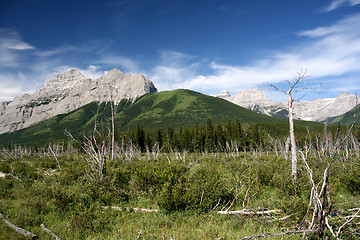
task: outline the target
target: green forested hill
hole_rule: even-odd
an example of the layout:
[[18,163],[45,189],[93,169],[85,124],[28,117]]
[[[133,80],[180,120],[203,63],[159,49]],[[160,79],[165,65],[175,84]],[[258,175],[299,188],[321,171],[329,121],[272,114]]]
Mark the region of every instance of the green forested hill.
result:
[[119,126],[126,127],[135,127],[138,123],[145,129],[150,130],[159,127],[165,128],[169,126],[176,128],[183,126],[194,126],[196,123],[201,124],[205,124],[208,117],[210,117],[214,123],[219,122],[225,123],[228,120],[235,120],[237,117],[241,123],[272,122],[278,122],[276,121],[286,122],[286,119],[273,118],[265,115],[259,114],[219,98],[213,97],[192,91],[179,89],[181,90],[165,91],[153,94],[147,94],[137,101],[130,107],[119,113],[116,117],[116,122]]
[[[150,131],[154,131],[158,128],[166,128],[170,126],[176,130],[180,127],[191,127],[197,124],[201,125],[206,123],[207,118],[211,118],[214,124],[217,122],[224,123],[229,120],[234,121],[238,119],[241,124],[248,123],[266,123],[265,125],[271,126],[273,132],[282,132],[286,134],[288,126],[286,118],[277,118],[259,114],[219,98],[213,97],[192,91],[179,89],[181,90],[166,91],[155,93],[147,94],[139,98],[133,103],[127,100],[121,101],[116,108],[116,114],[114,118],[116,128],[118,132],[123,132],[135,128],[137,124],[141,125],[143,129]],[[100,127],[110,123],[111,117],[111,108],[109,103],[97,103],[93,102],[70,113],[58,115],[49,119],[33,125],[28,128],[14,132],[0,135],[0,144],[4,146],[10,143],[30,144],[37,143],[42,144],[51,141],[68,138],[63,134],[65,129],[69,130],[73,135],[77,135],[83,132],[92,130],[96,121]],[[316,126],[321,125],[316,123],[299,121],[297,125]]]

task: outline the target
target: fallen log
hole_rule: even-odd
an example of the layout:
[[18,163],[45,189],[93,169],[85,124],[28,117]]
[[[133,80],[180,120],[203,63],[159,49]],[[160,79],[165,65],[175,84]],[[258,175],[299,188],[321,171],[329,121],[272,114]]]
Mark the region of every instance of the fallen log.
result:
[[154,209],[138,208],[133,208],[123,207],[109,206],[111,207],[107,206],[102,206],[103,209],[111,209],[121,211],[127,211],[140,212],[149,213],[153,212],[157,212],[159,211],[158,209]]
[[[261,215],[275,213],[279,213],[283,210],[272,210],[258,211],[238,210],[236,211],[217,211],[218,214],[234,215],[238,214],[247,215]],[[160,210],[156,209],[138,208],[121,207],[113,206],[102,206],[103,209],[111,209],[121,211],[126,211],[141,212],[148,213],[153,212],[157,212]]]
[[279,236],[281,236],[293,234],[313,233],[315,233],[319,230],[315,229],[308,229],[304,230],[298,230],[288,231],[280,233],[265,233],[258,235],[254,235],[241,238],[241,240],[256,239],[264,237]]
[[57,240],[61,240],[61,238],[56,235],[49,229],[43,224],[41,224],[40,227],[45,231],[51,235],[51,236]]
[[235,214],[244,215],[260,215],[274,213],[279,213],[282,211],[280,210],[274,210],[258,211],[250,211],[246,210],[242,209],[244,210],[228,211],[219,211],[216,213],[220,214],[237,215]]
[[31,237],[33,239],[38,239],[37,235],[34,234],[13,224],[13,223],[6,218],[5,217],[2,213],[0,213],[0,217],[9,227],[13,229],[18,233],[26,237]]

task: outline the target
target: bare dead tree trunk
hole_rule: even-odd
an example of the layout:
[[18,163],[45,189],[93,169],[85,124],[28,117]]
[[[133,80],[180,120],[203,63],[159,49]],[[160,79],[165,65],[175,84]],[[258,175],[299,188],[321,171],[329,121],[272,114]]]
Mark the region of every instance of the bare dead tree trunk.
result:
[[286,92],[286,93],[288,101],[288,109],[289,113],[288,117],[289,121],[289,125],[290,141],[291,145],[292,163],[292,173],[291,171],[292,179],[295,180],[296,180],[297,176],[297,150],[295,137],[294,130],[293,108],[293,100],[291,92],[291,90],[290,90]]
[[13,223],[3,216],[4,215],[0,213],[0,217],[9,227],[13,229],[20,234],[26,237],[31,237],[33,239],[38,239],[38,237],[34,234],[13,224]]
[[297,177],[297,152],[296,141],[294,131],[294,121],[293,114],[294,106],[293,108],[294,97],[293,99],[294,94],[298,92],[309,88],[306,87],[307,82],[306,80],[302,86],[299,86],[301,82],[307,78],[308,78],[306,70],[302,70],[297,73],[297,77],[295,77],[293,81],[285,81],[288,83],[289,87],[287,91],[280,88],[273,84],[266,84],[272,89],[274,89],[279,91],[285,94],[287,98],[287,106],[289,114],[288,113],[290,140],[291,145],[292,165],[292,169],[291,173],[293,181],[296,181]]
[[[114,108],[113,103],[114,105],[113,99],[111,103],[111,121],[112,125],[111,134],[111,158],[113,161],[114,157],[114,152],[115,138],[115,134],[114,117]],[[111,98],[112,100],[112,97]]]
[[40,227],[50,235],[57,240],[61,240],[61,238],[56,235],[49,229],[43,224],[41,224]]

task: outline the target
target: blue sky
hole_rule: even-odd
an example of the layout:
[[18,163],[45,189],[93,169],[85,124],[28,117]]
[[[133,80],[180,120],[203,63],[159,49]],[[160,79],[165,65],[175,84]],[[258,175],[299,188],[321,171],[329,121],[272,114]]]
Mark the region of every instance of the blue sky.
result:
[[[226,89],[233,95],[243,90],[261,87],[267,82],[278,83],[280,87],[287,88],[280,82],[293,79],[301,69],[307,69],[309,86],[324,86],[303,93],[305,99],[328,97],[336,97],[342,92],[354,93],[360,89],[360,0],[206,0],[106,0],[102,1],[50,0],[0,0],[0,100],[9,100],[21,94],[34,92],[55,74],[64,72],[72,68],[78,68],[86,77],[95,78],[116,67],[127,73],[140,73],[152,80],[159,91],[186,88],[212,95]],[[274,92],[264,92],[270,99],[283,100],[282,94]]]

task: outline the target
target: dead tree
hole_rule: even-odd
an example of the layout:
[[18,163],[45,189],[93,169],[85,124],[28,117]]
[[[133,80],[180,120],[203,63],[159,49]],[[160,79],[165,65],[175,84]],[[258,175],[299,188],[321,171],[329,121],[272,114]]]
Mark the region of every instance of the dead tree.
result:
[[[330,212],[332,208],[332,203],[331,199],[329,179],[330,179],[330,170],[334,162],[340,159],[339,151],[347,140],[352,136],[352,131],[356,123],[356,115],[354,115],[354,121],[348,132],[344,137],[340,138],[340,125],[337,131],[334,142],[328,150],[330,161],[325,169],[323,173],[323,177],[319,183],[315,184],[313,177],[313,173],[307,162],[305,154],[301,151],[299,151],[302,158],[304,164],[306,168],[311,187],[311,191],[310,200],[307,212],[304,218],[305,219],[310,211],[312,204],[314,207],[312,215],[312,219],[310,224],[309,229],[317,228],[317,233],[320,239],[324,236],[324,232],[325,228],[329,229],[334,238],[340,240],[341,238],[342,229],[348,224],[359,214],[360,210],[359,210],[335,232],[333,228],[329,223],[328,218]],[[324,132],[326,138],[328,137],[326,132]],[[321,183],[321,189],[319,187]]]
[[15,225],[10,221],[6,218],[5,217],[4,215],[0,213],[0,219],[2,219],[9,227],[13,229],[18,233],[26,237],[31,237],[33,239],[38,239],[37,235],[36,235],[33,233],[26,230]]
[[[83,151],[87,154],[87,157],[84,157],[85,162],[89,168],[86,169],[88,177],[93,181],[102,181],[106,170],[106,163],[108,156],[109,149],[107,147],[105,139],[98,141],[95,135],[88,137],[83,134],[84,141],[83,143],[79,143],[68,130],[65,130],[65,135],[69,137],[80,146]],[[102,137],[95,129],[94,131]]]
[[307,74],[307,70],[300,70],[297,74],[297,75],[292,81],[288,80],[285,82],[287,82],[289,86],[288,90],[284,90],[274,84],[271,83],[267,84],[270,88],[270,89],[274,89],[279,91],[283,93],[287,96],[287,104],[289,124],[290,141],[291,145],[292,163],[292,173],[291,171],[292,179],[295,181],[297,177],[297,149],[295,136],[294,131],[294,125],[293,112],[294,108],[293,104],[294,100],[294,95],[298,92],[309,88],[306,87],[307,81],[304,81],[308,78]]

